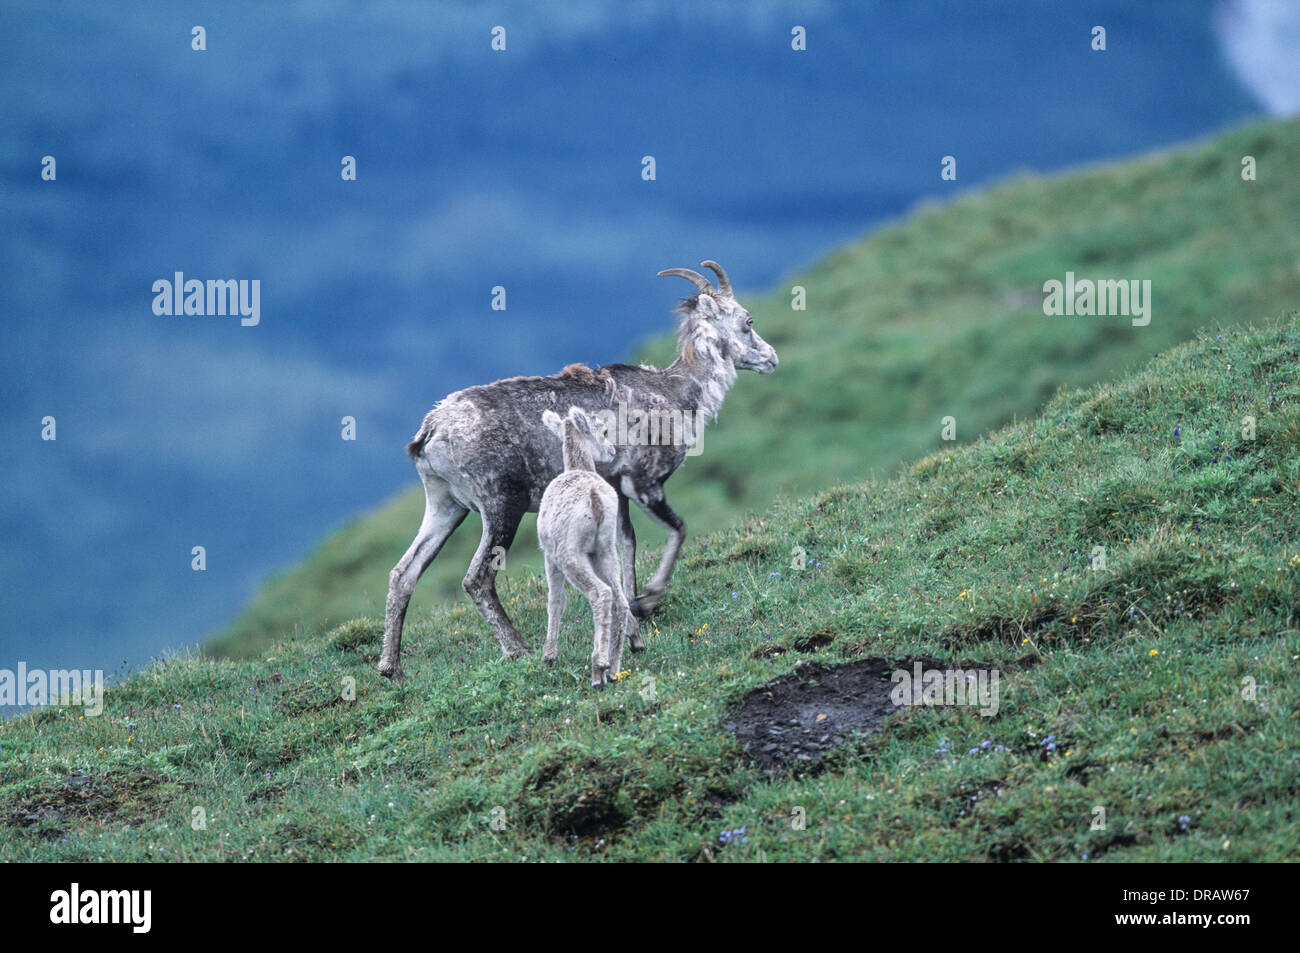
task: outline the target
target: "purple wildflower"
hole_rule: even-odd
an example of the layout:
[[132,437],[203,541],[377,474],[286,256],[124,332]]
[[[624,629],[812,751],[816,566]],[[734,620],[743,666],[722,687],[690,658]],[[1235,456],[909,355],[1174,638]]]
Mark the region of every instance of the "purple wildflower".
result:
[[719,843],[723,845],[728,844],[734,840],[738,840],[742,843],[748,843],[748,838],[744,836],[746,832],[746,828],[740,827],[733,830],[723,830],[719,836]]

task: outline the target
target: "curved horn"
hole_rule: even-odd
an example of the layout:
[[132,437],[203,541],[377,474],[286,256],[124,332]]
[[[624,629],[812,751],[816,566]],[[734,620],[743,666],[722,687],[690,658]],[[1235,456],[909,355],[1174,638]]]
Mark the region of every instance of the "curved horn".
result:
[[701,293],[715,294],[715,290],[711,283],[704,276],[690,269],[678,268],[672,268],[658,272],[658,276],[675,276],[684,278],[692,282]]
[[704,260],[701,265],[710,269],[717,275],[719,291],[723,294],[729,296],[734,297],[734,295],[731,284],[725,272],[719,264],[712,260]]

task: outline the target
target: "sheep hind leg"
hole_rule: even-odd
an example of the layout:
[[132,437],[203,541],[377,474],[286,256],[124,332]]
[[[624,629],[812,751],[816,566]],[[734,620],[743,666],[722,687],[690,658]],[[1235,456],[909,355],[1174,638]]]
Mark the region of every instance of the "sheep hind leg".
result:
[[445,482],[436,476],[422,474],[426,495],[425,514],[414,541],[391,572],[385,610],[385,632],[382,652],[377,668],[382,675],[394,681],[400,681],[403,677],[400,661],[401,639],[410,598],[420,577],[438,554],[449,537],[466,517],[468,510],[453,499]]
[[592,686],[598,688],[608,681],[609,661],[609,637],[612,620],[613,594],[610,586],[604,582],[586,554],[577,554],[565,563],[563,568],[566,577],[591,603],[594,627],[592,659]]
[[635,620],[632,616],[623,586],[623,580],[618,558],[614,551],[610,549],[602,552],[596,562],[597,572],[610,588],[612,600],[609,640],[607,680],[615,680],[622,670],[622,652],[629,619],[635,628]]
[[542,659],[548,665],[552,664],[558,659],[558,637],[567,599],[565,590],[566,580],[563,571],[548,555],[544,554],[545,571],[548,584],[548,611],[547,634]]

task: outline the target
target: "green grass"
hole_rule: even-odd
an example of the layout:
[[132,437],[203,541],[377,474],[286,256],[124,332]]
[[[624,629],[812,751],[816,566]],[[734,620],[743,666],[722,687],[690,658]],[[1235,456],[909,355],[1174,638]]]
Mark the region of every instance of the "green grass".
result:
[[[778,504],[732,528],[693,539],[641,655],[625,657],[631,675],[600,693],[589,689],[590,612],[571,611],[553,670],[532,658],[507,663],[472,608],[461,602],[414,608],[408,627],[404,684],[391,686],[374,672],[382,626],[364,617],[331,627],[307,624],[256,661],[176,657],[110,689],[102,717],[81,719],[76,708],[50,708],[0,724],[0,860],[980,860],[1295,860],[1300,852],[1300,691],[1294,678],[1300,638],[1300,312],[1273,324],[1208,330],[1113,383],[1058,393],[1037,416],[967,445],[950,444],[886,481],[858,481]],[[915,655],[1000,667],[1004,674],[997,718],[966,708],[911,708],[889,716],[884,731],[842,750],[824,773],[767,776],[747,763],[724,722],[746,692],[802,663]],[[514,572],[501,588],[522,630],[539,645],[546,620],[544,583],[536,574]],[[795,641],[820,632],[834,639],[811,653],[794,650]],[[748,840],[719,844],[720,831],[742,827]],[[1106,547],[1106,569],[1088,568],[1095,546]],[[1241,434],[1245,415],[1258,419],[1255,440]],[[1092,830],[1095,807],[1105,808],[1105,829]],[[806,812],[806,830],[791,828],[797,807]],[[968,754],[986,739],[1006,749]],[[799,548],[811,562],[790,567]]]
[[[782,367],[770,378],[744,373],[705,435],[702,456],[690,459],[667,487],[692,536],[737,524],[748,512],[763,512],[779,494],[800,496],[840,482],[889,476],[905,463],[941,448],[941,418],[954,416],[960,443],[1035,412],[1061,387],[1083,387],[1128,372],[1212,322],[1253,322],[1295,307],[1300,290],[1300,121],[1252,124],[1184,149],[1048,178],[1021,177],[944,204],[929,204],[787,280],[766,296],[741,291],[763,334],[780,351]],[[209,650],[235,656],[261,656],[271,641],[361,615],[381,615],[389,571],[408,546],[420,521],[424,497],[412,472],[411,489],[333,534],[299,565],[271,580]],[[1042,314],[1042,284],[1069,271],[1080,277],[1152,279],[1154,311],[1150,326],[1134,327],[1124,318],[1048,318]],[[415,591],[416,605],[450,598],[469,604],[459,584],[480,536],[478,516],[470,515]],[[530,516],[509,555],[507,569],[517,579],[541,565]],[[649,343],[637,358],[663,366],[673,358],[669,336]],[[1242,182],[1239,161],[1248,153],[1258,160],[1258,181]],[[807,311],[792,311],[789,288],[797,284],[807,289]],[[659,542],[663,532],[641,520],[640,537]],[[744,289],[744,262],[725,262]],[[412,408],[412,431],[426,408]],[[664,295],[685,294],[685,283]]]

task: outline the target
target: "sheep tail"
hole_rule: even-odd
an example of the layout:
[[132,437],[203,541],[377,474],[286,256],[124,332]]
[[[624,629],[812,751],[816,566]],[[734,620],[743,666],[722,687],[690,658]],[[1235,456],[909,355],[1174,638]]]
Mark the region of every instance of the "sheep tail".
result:
[[418,458],[432,435],[434,428],[431,412],[425,418],[419,430],[411,441],[406,446],[407,455],[412,459]]

